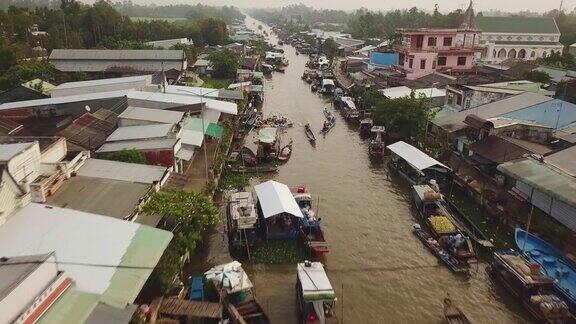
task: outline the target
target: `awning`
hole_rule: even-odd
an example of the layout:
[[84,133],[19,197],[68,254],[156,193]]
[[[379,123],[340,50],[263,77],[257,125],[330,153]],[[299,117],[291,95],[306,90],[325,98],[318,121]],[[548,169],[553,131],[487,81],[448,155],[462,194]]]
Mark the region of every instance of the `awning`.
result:
[[302,213],[289,188],[284,184],[271,180],[254,186],[263,214],[264,218],[272,217],[283,213],[287,213],[300,218],[303,218]]
[[222,126],[219,125],[214,123],[210,123],[207,128],[206,131],[206,135],[210,136],[214,138],[220,139],[222,137],[223,133],[224,130]]
[[191,148],[181,147],[179,151],[175,154],[176,157],[186,161],[190,161],[192,158],[194,154],[194,148]]
[[450,168],[436,160],[427,155],[418,149],[402,141],[400,141],[386,147],[391,151],[403,159],[413,167],[420,171],[424,170],[433,166],[440,166],[449,170]]
[[269,144],[274,142],[276,139],[277,132],[277,128],[273,127],[265,127],[258,132],[258,139],[260,142]]

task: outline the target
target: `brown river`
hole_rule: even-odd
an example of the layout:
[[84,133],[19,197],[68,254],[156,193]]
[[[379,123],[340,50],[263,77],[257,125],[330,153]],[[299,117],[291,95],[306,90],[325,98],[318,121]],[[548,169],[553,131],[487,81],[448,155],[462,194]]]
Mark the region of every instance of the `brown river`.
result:
[[[368,156],[368,142],[361,139],[354,125],[347,124],[338,112],[336,126],[324,137],[318,134],[316,146],[312,147],[306,139],[303,129],[304,123],[310,123],[315,131],[319,131],[325,119],[322,112],[324,107],[330,107],[330,103],[311,91],[308,84],[300,79],[307,60],[307,55],[296,55],[293,47],[284,44],[285,56],[290,62],[285,74],[275,73],[265,83],[264,115],[281,114],[291,119],[295,124],[283,136],[284,143],[293,138],[294,149],[291,159],[271,178],[291,186],[305,185],[315,198],[320,197],[319,215],[323,220],[323,227],[330,249],[325,261],[328,275],[338,296],[337,313],[343,323],[443,323],[442,301],[448,292],[452,298],[474,323],[524,323],[530,320],[518,303],[488,277],[483,263],[473,269],[469,278],[455,275],[437,261],[411,232],[415,214],[407,185],[398,178],[390,177],[385,164],[372,164]],[[274,323],[296,323],[295,291],[296,265],[249,265],[246,261],[244,265],[254,283],[257,297]],[[210,236],[208,249],[193,261],[192,271],[199,274],[216,264],[230,261],[223,226],[219,226]],[[259,23],[247,17],[247,26],[256,30]],[[276,45],[277,37],[270,35],[269,41]],[[271,30],[263,24],[264,29],[271,35]],[[245,140],[252,141],[250,136]]]

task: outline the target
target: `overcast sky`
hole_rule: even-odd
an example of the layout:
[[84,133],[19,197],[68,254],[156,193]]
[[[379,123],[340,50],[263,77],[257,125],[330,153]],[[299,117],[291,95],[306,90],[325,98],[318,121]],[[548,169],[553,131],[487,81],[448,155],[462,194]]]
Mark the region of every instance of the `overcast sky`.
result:
[[[415,6],[421,9],[430,10],[434,9],[434,4],[438,4],[442,12],[454,10],[460,8],[465,9],[468,4],[468,0],[208,0],[196,1],[174,0],[131,0],[135,3],[144,4],[154,3],[158,5],[166,4],[185,3],[201,3],[211,5],[233,5],[239,7],[278,7],[294,3],[301,3],[318,8],[327,8],[349,10],[353,10],[363,7],[376,10],[384,10],[409,8]],[[545,11],[559,8],[560,4],[560,0],[476,0],[474,2],[476,11],[486,11],[492,9],[515,12],[523,10],[540,11]],[[569,11],[576,7],[576,0],[564,0],[563,8]]]

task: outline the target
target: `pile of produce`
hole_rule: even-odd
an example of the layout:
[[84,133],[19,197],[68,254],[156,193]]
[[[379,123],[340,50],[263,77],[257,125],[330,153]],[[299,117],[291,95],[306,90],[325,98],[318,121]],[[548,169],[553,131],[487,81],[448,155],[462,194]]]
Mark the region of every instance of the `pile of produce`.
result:
[[437,216],[432,216],[428,219],[431,226],[434,231],[439,234],[450,234],[455,233],[456,229],[454,225],[446,216],[440,215],[435,215]]

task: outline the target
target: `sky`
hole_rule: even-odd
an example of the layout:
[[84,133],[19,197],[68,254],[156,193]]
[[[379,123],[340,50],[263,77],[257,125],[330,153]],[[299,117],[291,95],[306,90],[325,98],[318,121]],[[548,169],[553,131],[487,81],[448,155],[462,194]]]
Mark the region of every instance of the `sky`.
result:
[[[441,11],[445,12],[457,9],[465,9],[468,5],[468,0],[353,0],[355,1],[347,0],[206,0],[196,1],[174,0],[131,0],[135,3],[142,4],[149,4],[154,3],[157,5],[183,3],[187,4],[196,3],[200,3],[210,5],[233,5],[239,7],[281,7],[289,4],[300,3],[317,8],[324,8],[348,10],[353,10],[363,7],[374,10],[386,10],[410,8],[415,6],[421,9],[428,10],[433,10],[435,4],[438,4]],[[503,11],[515,12],[525,10],[536,11],[541,12],[559,8],[561,0],[474,0],[474,6],[476,11],[487,11],[491,9]],[[576,0],[564,0],[563,7],[565,10],[570,11],[576,7]]]

